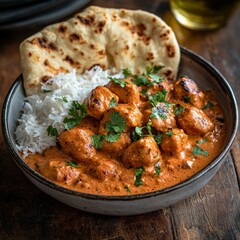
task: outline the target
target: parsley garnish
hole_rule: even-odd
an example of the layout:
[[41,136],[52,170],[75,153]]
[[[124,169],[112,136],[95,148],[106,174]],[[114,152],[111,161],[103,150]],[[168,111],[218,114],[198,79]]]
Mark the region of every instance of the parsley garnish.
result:
[[136,141],[145,136],[142,132],[142,130],[146,127],[139,127],[137,125],[132,133],[132,140],[135,141]]
[[63,120],[65,129],[69,130],[70,129],[74,127],[80,123],[82,119],[86,116],[87,112],[86,107],[84,104],[80,104],[78,101],[73,101],[70,108],[68,113],[71,117],[72,118],[67,118],[67,117]]
[[65,161],[67,167],[68,166],[72,166],[70,167],[78,168],[78,163],[77,163],[73,161]]
[[154,165],[155,171],[155,175],[159,175],[161,171],[161,168],[159,164],[159,161],[157,161]]
[[149,74],[156,74],[163,68],[165,67],[163,66],[156,66],[151,63],[151,65],[146,68],[146,73]]
[[140,75],[134,75],[133,83],[134,83],[138,86],[143,86],[141,85],[147,86],[148,86],[148,87],[153,85],[153,81],[152,83],[146,76]]
[[160,145],[162,141],[162,137],[163,135],[161,133],[157,135],[153,135],[153,137],[157,144]]
[[208,103],[201,109],[204,110],[210,108],[211,108],[215,105],[210,101],[208,101]]
[[121,134],[122,133],[117,133],[113,132],[111,133],[106,134],[108,135],[104,135],[104,139],[108,142],[115,142],[120,138]]
[[114,97],[113,96],[109,104],[110,109],[111,108],[116,106],[117,104],[117,103]]
[[144,172],[144,167],[138,167],[140,168],[136,168],[135,171],[135,186],[137,186],[137,187],[143,184],[142,178],[143,170]]
[[129,83],[125,82],[123,78],[119,78],[107,77],[116,84],[120,85],[122,88],[127,87],[125,86]]
[[195,146],[193,150],[192,151],[193,154],[197,156],[198,155],[208,156],[208,152],[200,147],[199,146]]
[[58,130],[50,125],[49,127],[48,125],[47,131],[49,136],[58,136]]
[[174,109],[174,115],[176,116],[185,111],[185,108],[179,104],[177,104]]

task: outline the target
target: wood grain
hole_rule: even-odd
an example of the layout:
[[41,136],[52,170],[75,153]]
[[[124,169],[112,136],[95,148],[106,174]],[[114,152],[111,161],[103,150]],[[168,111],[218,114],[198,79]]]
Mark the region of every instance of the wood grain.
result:
[[[197,240],[204,239],[240,239],[240,131],[230,151],[220,169],[210,182],[198,193],[170,207],[151,213],[127,217],[115,217],[96,215],[80,211],[65,205],[48,196],[33,186],[12,161],[6,149],[2,134],[0,136],[0,190],[1,194],[0,203],[0,239],[100,239],[110,240],[159,239],[165,239],[169,240],[176,239],[184,240],[189,239]],[[206,32],[191,31],[179,25],[173,16],[169,9],[168,1],[157,0],[153,1],[119,0],[95,0],[91,4],[108,7],[124,7],[132,9],[144,9],[160,16],[173,28],[180,44],[194,51],[204,57],[216,66],[226,78],[234,90],[239,104],[240,104],[240,46],[239,42],[240,34],[240,12],[238,8],[226,25],[216,31]],[[39,29],[36,28],[17,31],[1,32],[0,45],[0,104],[1,108],[7,92],[13,82],[20,73],[18,48],[21,41]]]

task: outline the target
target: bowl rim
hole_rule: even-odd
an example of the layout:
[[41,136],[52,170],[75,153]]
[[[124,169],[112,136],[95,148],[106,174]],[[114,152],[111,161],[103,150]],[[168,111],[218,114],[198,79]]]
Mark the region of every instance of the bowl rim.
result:
[[4,139],[11,156],[16,164],[20,169],[22,168],[32,177],[37,181],[46,186],[56,191],[73,196],[80,197],[87,199],[115,201],[128,201],[153,197],[166,194],[173,191],[178,190],[185,187],[200,178],[212,169],[221,162],[229,151],[232,145],[237,133],[238,127],[238,107],[237,102],[232,89],[229,83],[217,69],[209,62],[205,59],[194,52],[184,47],[180,46],[181,53],[186,55],[204,67],[215,76],[219,79],[221,79],[221,82],[227,90],[230,97],[233,105],[233,118],[234,124],[232,133],[228,142],[224,148],[217,157],[212,160],[208,165],[198,172],[185,180],[173,186],[164,189],[158,190],[151,192],[138,194],[128,195],[118,195],[114,196],[106,195],[100,195],[81,192],[65,188],[51,181],[32,169],[29,165],[22,160],[16,151],[15,144],[11,141],[10,137],[10,133],[8,128],[7,117],[9,106],[15,92],[18,86],[22,84],[23,79],[21,75],[16,79],[10,88],[8,92],[3,105],[2,114],[2,126]]

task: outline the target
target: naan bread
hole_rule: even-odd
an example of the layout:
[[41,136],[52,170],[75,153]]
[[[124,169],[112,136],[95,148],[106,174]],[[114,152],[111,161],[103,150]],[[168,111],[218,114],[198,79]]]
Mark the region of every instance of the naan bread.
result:
[[67,21],[48,26],[41,31],[22,42],[20,46],[21,62],[21,67],[24,80],[24,85],[27,96],[41,92],[41,84],[53,76],[61,72],[68,72],[75,68],[80,74],[96,65],[100,65],[104,69],[110,69],[114,67],[118,70],[125,68],[129,68],[135,73],[143,72],[147,66],[151,63],[155,65],[165,65],[161,72],[169,78],[175,78],[177,73],[180,57],[180,50],[174,34],[172,30],[165,22],[155,15],[139,10],[113,9],[109,9],[91,6]]

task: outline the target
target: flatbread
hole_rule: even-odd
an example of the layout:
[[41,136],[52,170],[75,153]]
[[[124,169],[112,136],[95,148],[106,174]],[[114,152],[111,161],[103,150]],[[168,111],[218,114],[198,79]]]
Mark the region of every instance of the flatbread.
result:
[[100,66],[104,69],[110,69],[114,67],[118,70],[125,68],[129,68],[135,73],[143,72],[150,63],[166,66],[160,71],[169,78],[175,78],[177,73],[180,57],[180,50],[175,36],[172,30],[165,22],[155,15],[141,10],[110,9],[91,6],[67,21],[51,25],[46,27],[41,31],[23,41],[20,46],[21,64],[25,90],[27,95],[38,94],[41,90],[41,83],[45,82],[53,76],[61,72],[68,72],[75,68],[80,74],[96,65]]

